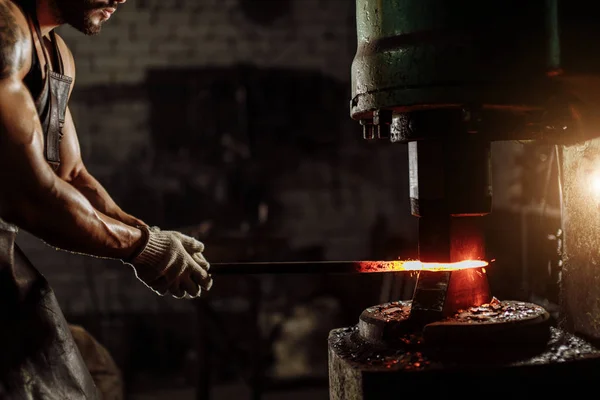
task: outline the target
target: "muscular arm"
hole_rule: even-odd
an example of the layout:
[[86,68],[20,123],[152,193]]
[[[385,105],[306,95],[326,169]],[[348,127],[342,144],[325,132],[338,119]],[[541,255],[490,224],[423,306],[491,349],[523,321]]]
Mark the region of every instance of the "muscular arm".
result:
[[62,249],[102,257],[125,259],[133,255],[143,244],[142,232],[138,229],[127,225],[96,210],[87,198],[80,193],[74,186],[57,176],[47,163],[43,155],[44,144],[40,122],[31,96],[22,82],[23,54],[31,43],[27,35],[11,15],[8,3],[0,0],[0,14],[9,15],[0,24],[0,112],[0,182],[2,189],[0,196],[0,218],[17,225],[50,244]]

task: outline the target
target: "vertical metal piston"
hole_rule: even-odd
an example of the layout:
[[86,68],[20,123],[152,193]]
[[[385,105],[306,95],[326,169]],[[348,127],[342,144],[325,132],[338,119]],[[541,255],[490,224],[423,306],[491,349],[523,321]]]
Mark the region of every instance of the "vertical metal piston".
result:
[[[483,221],[482,217],[491,211],[490,143],[476,140],[424,140],[409,143],[409,164],[411,213],[419,218],[419,259],[424,262],[452,263],[467,260],[486,259]],[[491,298],[486,274],[482,268],[445,272],[421,271],[414,292],[411,318],[419,323],[426,323],[438,320],[459,310],[489,302]]]

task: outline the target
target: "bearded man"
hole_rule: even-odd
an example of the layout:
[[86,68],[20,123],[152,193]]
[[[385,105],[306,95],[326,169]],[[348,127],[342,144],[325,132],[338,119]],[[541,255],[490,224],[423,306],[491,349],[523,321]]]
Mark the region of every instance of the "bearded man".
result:
[[163,231],[156,227],[149,228],[144,222],[123,211],[87,170],[82,160],[76,130],[67,104],[75,81],[75,62],[65,42],[54,32],[59,25],[67,24],[88,35],[98,34],[102,26],[126,0],[0,0],[0,176],[2,187],[0,194],[0,393],[1,399],[97,399],[99,393],[75,343],[52,291],[46,280],[33,266],[15,243],[16,233],[22,228],[57,249],[98,257],[120,260],[148,287],[160,295],[169,294],[177,298],[194,298],[212,285],[208,263],[202,254],[204,247],[201,242],[175,231]]

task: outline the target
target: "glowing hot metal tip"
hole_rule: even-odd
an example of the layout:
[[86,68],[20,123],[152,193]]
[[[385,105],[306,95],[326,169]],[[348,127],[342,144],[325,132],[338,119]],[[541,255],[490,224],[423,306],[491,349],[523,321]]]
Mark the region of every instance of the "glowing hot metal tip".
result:
[[385,261],[381,262],[375,261],[364,261],[360,263],[361,272],[375,272],[408,271],[419,271],[423,270],[432,271],[451,271],[474,268],[479,268],[487,266],[489,263],[482,260],[467,260],[451,263],[423,262],[416,260],[398,260],[396,261]]

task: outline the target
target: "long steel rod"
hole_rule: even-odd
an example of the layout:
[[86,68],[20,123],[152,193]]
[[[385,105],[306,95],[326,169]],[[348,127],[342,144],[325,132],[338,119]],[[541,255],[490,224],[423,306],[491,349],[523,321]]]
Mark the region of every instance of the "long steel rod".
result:
[[398,261],[317,261],[313,262],[305,261],[300,262],[259,262],[237,263],[211,263],[210,273],[215,275],[250,274],[340,274],[363,273],[386,272],[398,272]]
[[423,262],[415,260],[395,260],[393,261],[310,261],[288,262],[247,262],[217,263],[211,264],[211,273],[224,275],[239,274],[340,274],[363,273],[407,272],[424,270],[433,271],[454,271],[458,269],[466,269],[484,267],[488,265],[487,261],[477,260],[468,260],[450,263]]

